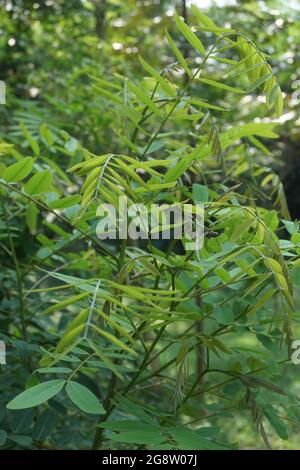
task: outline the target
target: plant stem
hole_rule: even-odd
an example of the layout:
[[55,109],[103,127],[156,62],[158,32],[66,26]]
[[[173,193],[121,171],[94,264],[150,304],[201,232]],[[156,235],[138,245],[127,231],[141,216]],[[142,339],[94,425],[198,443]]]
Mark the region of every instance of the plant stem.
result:
[[[115,392],[115,388],[117,381],[116,375],[112,371],[107,393],[105,400],[103,404],[104,407],[107,411],[105,415],[101,416],[100,420],[98,422],[98,426],[102,422],[106,421],[110,414],[112,410],[111,405],[111,400]],[[118,275],[124,264],[126,256],[127,239],[123,239],[121,243],[120,253],[118,263]],[[92,450],[96,450],[100,447],[102,440],[103,430],[97,427],[92,445]],[[118,362],[118,358],[115,362],[117,364]],[[117,331],[116,334],[117,336]]]

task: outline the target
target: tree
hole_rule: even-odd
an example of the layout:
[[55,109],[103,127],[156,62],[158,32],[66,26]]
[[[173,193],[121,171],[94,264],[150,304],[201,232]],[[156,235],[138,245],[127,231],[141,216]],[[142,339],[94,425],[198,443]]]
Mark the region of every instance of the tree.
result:
[[[92,75],[88,91],[102,105],[105,141],[91,140],[92,151],[83,140],[56,123],[24,114],[17,129],[0,147],[5,159],[1,168],[2,273],[1,326],[12,366],[3,372],[3,379],[9,386],[2,396],[4,419],[0,443],[8,448],[104,448],[217,449],[234,449],[238,440],[253,447],[282,446],[299,417],[297,397],[287,391],[286,381],[292,381],[290,360],[295,307],[293,289],[299,278],[298,222],[291,222],[279,178],[261,157],[270,141],[277,138],[276,123],[243,119],[238,125],[232,117],[241,96],[264,95],[268,115],[282,115],[282,91],[267,58],[250,38],[230,27],[220,26],[193,6],[189,16],[193,29],[176,14],[162,43],[169,49],[161,69],[141,55],[130,74]],[[102,240],[99,225],[99,205],[107,204],[118,214],[120,198],[126,196],[129,209],[129,222],[137,221],[141,231],[150,219],[142,218],[144,207],[149,215],[153,203],[190,210],[189,222],[195,221],[197,203],[205,207],[204,245],[191,245],[186,233],[177,239],[152,238],[146,228],[143,240]],[[84,122],[91,130],[98,115],[92,105]],[[178,35],[189,44],[190,57],[185,57],[175,39]],[[239,429],[242,425],[248,426],[246,438]],[[159,233],[170,227],[159,226]]]

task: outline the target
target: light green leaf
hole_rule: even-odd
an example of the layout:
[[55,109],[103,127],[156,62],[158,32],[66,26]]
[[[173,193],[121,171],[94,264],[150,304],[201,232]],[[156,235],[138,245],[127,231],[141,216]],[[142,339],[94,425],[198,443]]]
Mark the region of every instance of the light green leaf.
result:
[[51,188],[52,177],[52,173],[48,170],[43,171],[36,174],[26,183],[24,187],[24,191],[29,195],[38,195],[46,192],[50,190]]
[[197,79],[201,82],[211,86],[235,93],[239,94],[243,94],[244,92],[244,91],[238,88],[235,88],[216,81],[209,79],[201,78]]
[[84,292],[77,295],[68,298],[60,302],[58,302],[46,309],[42,314],[44,316],[48,315],[56,311],[59,311],[70,305],[79,301],[85,298],[90,294],[86,292]]
[[195,4],[192,4],[191,6],[191,10],[192,12],[198,19],[203,25],[209,28],[217,28],[217,25],[206,15],[201,12],[199,8],[197,8]]
[[260,86],[269,79],[272,75],[271,73],[264,75],[258,79],[253,83],[250,86],[247,90],[246,93],[250,93]]
[[177,428],[169,428],[169,433],[173,435],[174,439],[178,442],[180,449],[189,450],[224,450],[229,448],[224,446],[225,445],[218,444],[203,437],[189,429],[179,427]]
[[149,74],[150,75],[155,78],[156,82],[157,81],[167,94],[175,97],[176,96],[176,92],[162,76],[149,64],[140,56],[139,57],[140,62],[144,68]]
[[207,186],[199,184],[193,184],[192,189],[193,198],[194,202],[200,202],[198,203],[204,202],[208,202],[209,200],[209,191]]
[[118,434],[116,433],[112,434],[110,437],[113,441],[120,442],[128,443],[141,444],[153,446],[157,446],[162,443],[167,439],[156,432],[142,431],[130,431],[128,432],[123,432]]
[[44,123],[42,123],[39,130],[41,136],[49,147],[50,147],[53,145],[54,141],[54,137],[51,131],[48,126]]
[[191,72],[184,57],[169,34],[168,33],[166,30],[166,36],[170,46],[172,50],[178,61],[187,74],[187,75],[191,77]]
[[142,91],[142,89],[137,87],[132,83],[128,80],[127,83],[128,89],[134,93],[153,113],[159,116],[160,114],[159,108],[155,105],[148,95]]
[[186,171],[190,164],[190,160],[187,158],[181,158],[177,163],[169,168],[165,176],[165,181],[168,182],[176,180]]
[[35,204],[36,203],[31,202],[27,205],[26,212],[26,222],[29,229],[32,234],[36,234],[37,222],[38,210]]
[[276,116],[279,117],[281,116],[283,108],[283,98],[280,88],[277,94],[277,99],[275,107],[276,107]]
[[201,41],[192,31],[187,24],[182,21],[178,15],[175,15],[175,21],[178,28],[183,35],[191,45],[194,48],[203,55],[205,56],[206,52],[204,47]]
[[20,126],[22,131],[25,137],[29,143],[33,151],[36,156],[39,156],[40,152],[39,144],[38,143],[36,139],[34,139],[22,121],[20,124]]
[[202,100],[197,99],[193,98],[191,99],[191,103],[197,105],[195,106],[203,107],[208,109],[212,109],[222,111],[227,111],[227,109],[216,105],[211,104]]
[[7,438],[7,434],[5,430],[0,429],[0,446],[3,446],[5,443]]

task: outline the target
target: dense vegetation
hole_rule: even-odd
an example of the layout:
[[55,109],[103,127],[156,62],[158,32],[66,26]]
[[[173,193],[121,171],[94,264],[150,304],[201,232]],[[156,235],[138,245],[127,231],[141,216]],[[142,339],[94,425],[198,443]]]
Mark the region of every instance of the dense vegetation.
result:
[[[204,11],[182,2],[93,0],[29,2],[1,0],[0,41],[1,78],[6,84],[6,105],[1,105],[0,154],[0,338],[6,345],[6,364],[0,365],[0,445],[2,449],[263,449],[297,449],[299,439],[298,366],[291,362],[293,340],[300,338],[297,327],[300,277],[297,178],[299,170],[297,67],[299,63],[299,11],[285,8],[278,2],[243,2]],[[179,207],[201,203],[204,208],[204,245],[191,250],[188,239],[100,239],[98,205],[111,204],[118,212],[120,196],[127,196],[129,208],[168,204]]]

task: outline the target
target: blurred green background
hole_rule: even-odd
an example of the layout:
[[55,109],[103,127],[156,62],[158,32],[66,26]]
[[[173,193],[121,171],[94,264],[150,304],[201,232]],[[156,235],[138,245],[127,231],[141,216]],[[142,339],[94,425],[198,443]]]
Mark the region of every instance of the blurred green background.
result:
[[[177,32],[172,20],[175,9],[189,24],[189,6],[191,2],[162,0],[72,0],[18,1],[0,0],[1,17],[0,22],[0,79],[6,83],[6,106],[0,106],[0,138],[23,147],[19,122],[23,121],[33,136],[37,133],[42,122],[46,122],[54,133],[63,129],[71,136],[70,145],[76,146],[77,140],[91,151],[98,154],[113,152],[117,144],[117,119],[108,107],[107,101],[98,94],[90,76],[101,77],[108,81],[116,74],[130,77],[143,76],[143,71],[138,60],[139,53],[158,70],[173,60],[165,36],[166,27],[172,34],[186,57],[189,53],[188,47]],[[266,53],[278,79],[284,95],[284,111],[277,128],[280,138],[268,145],[269,154],[263,156],[264,164],[278,172],[282,180],[292,218],[300,220],[300,195],[299,188],[300,166],[300,26],[300,0],[280,1],[194,0],[216,23],[242,31]],[[241,99],[237,96],[228,118],[232,125],[259,119],[266,121],[262,100],[245,97]],[[240,415],[232,429],[232,420],[222,421],[222,428],[229,435],[240,435],[240,448],[264,448],[258,437],[246,412],[244,418]],[[296,431],[287,441],[282,441],[269,429],[274,447],[280,449],[300,449],[299,423],[291,423]],[[283,385],[300,394],[300,366],[288,365],[285,369]],[[249,341],[243,337],[242,347],[255,347],[249,335]],[[210,71],[217,76],[222,74],[222,63],[218,68]],[[208,102],[214,102],[213,87],[207,96]],[[54,160],[64,166],[57,155],[53,155]],[[211,402],[211,414],[218,411]],[[295,302],[299,311],[300,299]],[[300,338],[300,329],[294,335]]]

